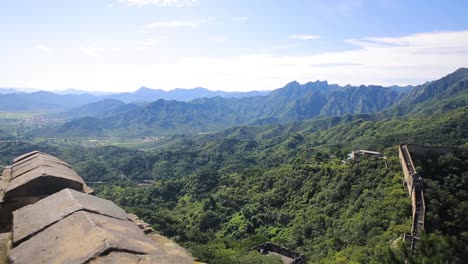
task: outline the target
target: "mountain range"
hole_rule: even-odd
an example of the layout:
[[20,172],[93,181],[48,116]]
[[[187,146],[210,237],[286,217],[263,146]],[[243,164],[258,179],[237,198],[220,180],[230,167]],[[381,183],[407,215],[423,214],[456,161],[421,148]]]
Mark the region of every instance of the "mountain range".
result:
[[188,101],[199,98],[220,96],[226,98],[233,98],[266,95],[269,91],[232,92],[218,91],[213,91],[199,87],[191,89],[183,89],[179,88],[167,91],[142,87],[134,92],[115,93],[99,92],[91,92],[73,89],[68,89],[54,92],[42,91],[32,91],[28,89],[0,88],[0,111],[11,111],[9,112],[22,111],[59,112],[68,110],[91,103],[106,99],[112,99],[119,100],[126,103],[147,103],[155,101],[159,99],[183,101]]
[[108,98],[120,100],[124,102],[142,102],[155,101],[159,99],[169,100],[184,101],[188,101],[199,98],[210,97],[236,98],[245,97],[258,96],[267,94],[271,91],[260,91],[238,92],[213,91],[200,87],[190,89],[186,89],[178,88],[168,91],[163,90],[159,89],[152,89],[145,87],[141,87],[136,91],[132,93],[121,93],[105,96]]
[[61,95],[50,92],[42,91],[36,91],[38,92],[26,93],[22,93],[0,94],[0,111],[10,112],[21,111],[50,112],[64,111],[64,109],[76,107],[93,102],[99,101],[100,98],[89,94],[75,95],[68,94],[66,95]]
[[[272,91],[268,95],[237,98],[224,98],[220,97],[200,98],[189,101],[164,100],[160,99],[145,105],[126,104],[122,102],[106,100],[83,106],[72,111],[86,116],[75,119],[57,127],[50,127],[37,131],[42,134],[51,135],[78,136],[82,135],[93,136],[145,136],[167,134],[190,134],[212,132],[239,125],[260,125],[308,120],[320,116],[337,116],[378,113],[374,116],[380,118],[403,115],[410,113],[417,115],[431,115],[431,105],[436,112],[445,111],[453,108],[467,105],[468,92],[468,69],[462,68],[438,80],[413,87],[407,92],[397,92],[397,87],[367,86],[341,86],[323,81],[310,82],[302,85],[297,82],[291,82],[282,88]],[[140,89],[138,94],[144,94],[149,91]]]

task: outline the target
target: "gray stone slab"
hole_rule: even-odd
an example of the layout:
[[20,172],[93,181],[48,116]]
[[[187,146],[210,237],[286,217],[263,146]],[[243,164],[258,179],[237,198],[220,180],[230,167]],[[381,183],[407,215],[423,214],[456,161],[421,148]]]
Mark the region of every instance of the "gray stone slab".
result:
[[164,254],[157,255],[153,254],[149,255],[141,255],[124,252],[116,252],[114,251],[107,255],[102,257],[98,257],[98,258],[90,262],[90,264],[113,264],[117,263],[134,264],[192,264],[194,263],[193,259],[188,257],[176,256]]
[[23,167],[12,171],[12,179],[13,179],[33,170],[37,169],[41,167],[50,167],[62,170],[67,171],[72,174],[76,173],[69,167],[63,164],[55,162],[50,161],[38,160],[34,160],[36,161],[30,163],[26,166],[23,166]]
[[22,155],[14,159],[13,160],[13,165],[16,164],[20,164],[27,161],[41,156],[42,157],[60,160],[54,156],[38,151],[34,151]]
[[93,212],[127,221],[127,215],[125,211],[110,201],[70,189],[64,189],[33,204],[14,211],[13,216],[13,242],[16,246],[20,242],[35,234],[75,212],[82,210]]
[[15,171],[20,169],[26,166],[30,166],[30,164],[39,161],[43,161],[45,164],[46,162],[53,163],[57,163],[62,164],[70,168],[69,164],[55,157],[49,155],[45,155],[39,154],[27,158],[18,162],[13,164],[12,167],[12,171]]
[[84,182],[83,179],[71,170],[64,170],[51,167],[40,167],[11,180],[9,183],[5,192],[4,200],[6,201],[10,199],[23,197],[45,195],[50,195],[63,189],[68,188],[83,191]]
[[[41,167],[34,168],[27,172],[22,174],[21,176],[25,176],[29,174],[40,174],[55,175],[66,175],[80,177],[77,173],[70,169],[66,167],[54,166],[39,166]],[[14,180],[19,177],[13,177],[13,174],[11,180],[14,181]]]
[[12,164],[12,166],[19,168],[24,165],[37,160],[42,160],[55,162],[60,163],[67,165],[69,164],[61,160],[56,157],[46,154],[36,154],[38,155],[34,155],[20,161]]
[[17,246],[10,251],[9,258],[11,263],[25,264],[34,263],[86,263],[105,253],[116,251],[122,251],[143,254],[163,255],[166,253],[158,248],[152,240],[143,234],[139,228],[129,221],[125,221],[105,216],[83,211],[79,211],[56,223]]
[[191,259],[193,259],[192,255],[184,248],[177,244],[173,241],[161,235],[154,233],[148,235],[158,246],[158,247],[163,249],[164,251],[170,255],[177,256],[185,257]]
[[42,152],[35,150],[37,151],[32,151],[24,154],[13,159],[13,161],[14,163],[26,158],[30,156],[34,155],[38,153],[42,153]]

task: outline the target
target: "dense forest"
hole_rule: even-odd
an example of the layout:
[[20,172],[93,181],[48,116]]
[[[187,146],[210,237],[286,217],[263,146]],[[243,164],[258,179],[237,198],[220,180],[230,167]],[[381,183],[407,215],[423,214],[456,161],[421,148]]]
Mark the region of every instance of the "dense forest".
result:
[[256,166],[228,172],[223,172],[204,168],[189,176],[176,179],[162,180],[151,186],[141,187],[124,185],[104,186],[97,187],[99,195],[115,201],[154,225],[156,229],[189,247],[200,260],[212,263],[234,263],[240,253],[256,244],[270,240],[274,242],[303,252],[311,262],[327,261],[346,263],[350,261],[370,263],[379,263],[386,253],[385,243],[397,240],[410,226],[409,217],[409,200],[401,183],[401,173],[394,173],[400,169],[394,150],[388,149],[388,160],[364,160],[354,163],[343,164],[339,159],[320,154],[306,163],[299,161],[267,169]]

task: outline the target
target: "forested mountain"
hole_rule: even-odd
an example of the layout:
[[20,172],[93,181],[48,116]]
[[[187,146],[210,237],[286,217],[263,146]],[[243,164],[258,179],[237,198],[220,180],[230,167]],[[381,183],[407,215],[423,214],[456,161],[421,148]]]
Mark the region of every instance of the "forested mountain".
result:
[[[237,125],[260,125],[308,120],[318,116],[338,116],[384,112],[371,118],[384,118],[390,116],[409,114],[427,116],[433,113],[444,111],[466,105],[468,96],[468,69],[463,68],[443,78],[420,86],[414,87],[412,91],[404,94],[399,94],[392,89],[376,86],[342,87],[319,81],[311,82],[301,85],[296,82],[291,82],[284,87],[273,91],[268,96],[259,96],[240,98],[223,98],[219,97],[195,99],[189,102],[158,100],[150,104],[124,112],[110,112],[115,114],[97,120],[88,118],[74,120],[58,128],[48,128],[35,132],[52,136],[76,136],[80,135],[99,136],[139,136],[195,133],[219,131]],[[98,127],[86,122],[90,121]]]
[[399,86],[396,85],[387,87],[388,88],[395,91],[400,94],[402,94],[406,93],[410,91],[415,87],[411,85],[405,86]]
[[156,129],[164,132],[160,134],[175,133],[183,133],[192,134],[203,128],[203,131],[214,131],[218,130],[222,127],[229,127],[243,122],[238,121],[239,116],[232,110],[219,103],[222,98],[200,100],[201,103],[191,102],[169,101],[160,99],[145,106],[121,113],[111,112],[115,114],[101,119],[96,115],[79,118],[66,123],[58,127],[46,128],[33,131],[34,134],[57,136],[95,137],[108,135],[133,137],[138,136],[148,136],[159,135],[152,130]]
[[[67,114],[69,110],[75,108],[106,99],[120,100],[126,103],[139,103],[144,102],[149,103],[161,99],[183,101],[187,101],[199,98],[220,96],[226,98],[236,98],[266,95],[269,91],[234,92],[212,91],[204,88],[184,89],[176,89],[169,91],[141,87],[140,89],[134,92],[126,93],[116,93],[92,92],[88,93],[85,91],[70,89],[55,92],[39,91],[29,93],[9,88],[0,88],[0,111],[7,111],[11,112],[22,111],[41,111],[45,113],[63,111]],[[77,117],[73,114],[68,117]]]
[[332,92],[328,101],[321,111],[321,115],[336,116],[340,116],[346,114],[365,113],[378,112],[394,104],[397,98],[397,94],[391,90],[384,89],[380,87],[366,87],[362,86],[357,88],[349,88],[349,93],[344,93]]
[[105,99],[100,101],[88,104],[75,108],[63,113],[58,115],[69,118],[83,117],[87,116],[94,117],[107,117],[126,112],[138,108],[138,105],[134,104],[126,104],[121,101],[113,99]]
[[436,113],[445,112],[459,107],[466,106],[468,102],[468,68],[461,68],[456,71],[438,80],[426,83],[426,84],[415,87],[410,93],[405,94],[397,105],[386,110],[385,113],[388,115],[403,115],[408,114],[419,116],[429,116]]
[[458,92],[467,89],[468,83],[468,68],[461,68],[456,71],[448,75],[441,79],[427,83],[423,85],[417,87],[410,92],[406,97],[404,101],[405,103],[414,104],[433,99],[443,99],[453,95]]
[[87,94],[77,95],[61,95],[44,91],[37,91],[39,92],[26,93],[0,94],[0,111],[6,111],[10,112],[21,111],[37,111],[52,112],[63,111],[63,109],[71,108],[97,101],[100,99],[95,96]]
[[178,88],[168,91],[163,90],[159,89],[152,89],[145,87],[141,87],[136,91],[132,93],[120,93],[107,96],[109,98],[120,100],[126,102],[148,102],[155,101],[161,99],[168,100],[185,101],[189,101],[194,99],[207,97],[208,98],[212,97],[235,98],[257,96],[265,95],[269,93],[269,91],[260,91],[238,92],[213,91],[200,87],[189,89],[184,89]]

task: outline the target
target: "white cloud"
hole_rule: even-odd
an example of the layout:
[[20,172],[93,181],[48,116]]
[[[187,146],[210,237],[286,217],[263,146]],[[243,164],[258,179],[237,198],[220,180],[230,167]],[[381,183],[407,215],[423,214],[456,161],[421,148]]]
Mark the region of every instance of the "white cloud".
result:
[[83,46],[79,48],[79,50],[81,53],[83,55],[95,57],[108,53],[112,53],[121,51],[121,49],[116,47],[103,47],[87,46]]
[[40,45],[35,46],[35,49],[37,49],[41,51],[46,53],[50,53],[54,52],[54,49],[48,46],[42,44],[38,44]]
[[[0,71],[8,73],[2,76],[2,83],[22,87],[47,87],[58,89],[71,86],[86,89],[93,88],[119,90],[133,90],[142,85],[150,87],[168,89],[176,87],[188,87],[203,86],[211,89],[234,90],[275,89],[293,80],[304,82],[318,80],[327,80],[331,83],[360,85],[367,84],[394,85],[418,84],[437,79],[459,68],[468,66],[468,30],[449,32],[433,32],[394,37],[365,38],[346,40],[358,46],[352,49],[301,56],[279,56],[271,54],[252,54],[243,56],[197,57],[170,58],[143,62],[136,60],[117,63],[106,60],[93,60],[91,64],[86,58],[80,63],[66,64],[74,58],[70,54],[64,64],[50,64],[44,68],[42,58],[32,59],[26,70],[16,71],[14,67],[0,65]],[[105,50],[93,48],[81,50],[89,55],[100,54]],[[125,53],[129,50],[121,50],[122,56],[134,58],[134,53]],[[154,51],[148,50],[148,57]],[[153,44],[148,40],[147,45]],[[143,50],[141,56],[146,54]]]
[[237,90],[268,89],[279,87],[292,80],[303,82],[319,79],[343,85],[350,84],[356,85],[367,84],[394,85],[419,84],[439,78],[459,68],[468,66],[468,31],[456,32],[435,32],[411,35],[393,38],[366,38],[354,40],[359,44],[357,49],[323,53],[306,56],[277,56],[269,54],[254,54],[245,56],[208,58],[204,57],[183,58],[168,64],[155,64],[145,67],[147,72],[160,72],[159,77],[152,79],[148,76],[144,78],[148,86],[159,87],[191,87],[199,85],[215,89]]
[[314,35],[298,34],[292,34],[294,35],[290,35],[289,38],[293,39],[304,40],[309,40],[318,39],[321,37],[319,36]]
[[454,52],[462,50],[466,51],[468,46],[468,31],[454,31],[450,32],[440,32],[422,33],[398,37],[378,37],[380,38],[371,37],[359,39],[351,39],[347,41],[365,49],[373,48],[378,49],[389,49],[401,51],[423,52],[427,53]]
[[203,24],[207,23],[207,21],[205,20],[172,20],[168,21],[158,21],[147,24],[146,27],[148,29],[169,28],[193,28],[201,26]]
[[189,7],[194,6],[199,4],[199,0],[119,0],[120,3],[123,3],[132,6],[147,6],[152,5],[156,6],[175,7]]

